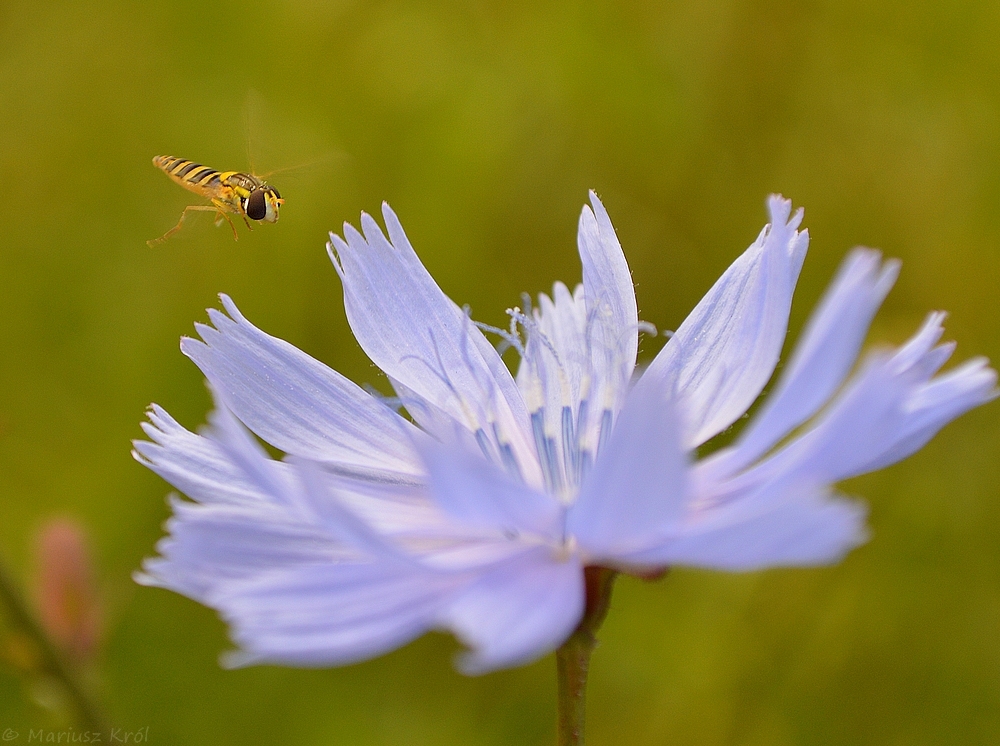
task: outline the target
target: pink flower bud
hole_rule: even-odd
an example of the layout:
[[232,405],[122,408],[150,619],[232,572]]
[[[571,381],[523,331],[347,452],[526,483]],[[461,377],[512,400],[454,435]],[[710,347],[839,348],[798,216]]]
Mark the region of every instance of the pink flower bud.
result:
[[84,662],[93,658],[98,644],[100,632],[100,606],[95,586],[93,565],[84,528],[75,520],[67,518],[55,518],[44,524],[38,532],[35,545],[36,571],[33,590],[41,625],[54,643],[75,661]]

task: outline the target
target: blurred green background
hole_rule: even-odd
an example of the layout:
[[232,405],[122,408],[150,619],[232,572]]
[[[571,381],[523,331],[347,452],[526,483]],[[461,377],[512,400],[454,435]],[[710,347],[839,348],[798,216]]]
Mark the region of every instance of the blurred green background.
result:
[[[379,381],[345,324],[338,280],[324,253],[325,233],[389,200],[425,262],[445,290],[484,322],[499,323],[520,294],[580,279],[574,230],[588,187],[601,193],[635,275],[641,318],[672,329],[765,223],[764,198],[777,190],[805,207],[812,243],[793,310],[793,337],[848,247],[864,242],[903,259],[902,276],[873,327],[872,342],[904,340],[930,309],[947,309],[958,360],[980,353],[999,359],[997,292],[1000,271],[1000,6],[993,2],[780,2],[325,2],[321,0],[8,2],[0,6],[0,554],[25,586],[32,577],[32,535],[51,516],[76,515],[91,534],[105,608],[105,632],[96,685],[111,720],[160,744],[549,744],[555,739],[553,657],[524,668],[468,679],[451,670],[454,640],[434,634],[376,661],[336,670],[219,669],[216,655],[228,646],[224,627],[211,611],[169,592],[136,587],[129,576],[161,535],[168,486],[128,456],[146,405],[156,400],[190,428],[201,424],[210,405],[200,374],[176,346],[225,291],[260,328],[285,338],[359,382]],[[732,575],[681,570],[656,583],[621,580],[593,663],[588,714],[591,744],[986,744],[1000,742],[1000,506],[997,499],[998,412],[995,403],[959,420],[910,461],[844,486],[870,504],[873,540],[833,568]],[[149,163],[157,153],[191,158],[221,170],[310,165],[272,178],[286,200],[280,223],[233,236],[202,213],[162,247],[145,246],[174,224],[190,197]],[[15,668],[0,664],[0,730],[56,727],[60,721],[33,701]]]

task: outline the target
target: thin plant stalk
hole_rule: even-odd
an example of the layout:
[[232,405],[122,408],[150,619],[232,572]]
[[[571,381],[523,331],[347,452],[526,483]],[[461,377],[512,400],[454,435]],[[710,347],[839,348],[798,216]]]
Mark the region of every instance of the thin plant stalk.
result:
[[89,730],[107,733],[108,728],[100,710],[88,695],[75,673],[46,633],[29,607],[21,590],[2,563],[0,563],[0,604],[6,607],[11,624],[29,637],[36,647],[41,660],[41,669],[59,681],[68,697],[81,725]]
[[609,609],[613,584],[618,572],[604,567],[593,566],[585,568],[586,599],[584,615],[575,631],[556,651],[558,697],[557,746],[582,746],[584,742],[585,716],[585,697],[590,658],[597,641],[596,635]]

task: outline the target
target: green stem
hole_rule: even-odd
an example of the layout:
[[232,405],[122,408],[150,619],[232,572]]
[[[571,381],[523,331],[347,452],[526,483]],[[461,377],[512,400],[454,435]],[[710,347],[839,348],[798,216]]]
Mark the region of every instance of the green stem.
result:
[[577,628],[556,652],[558,692],[557,746],[582,746],[584,742],[585,710],[585,694],[590,658],[597,641],[596,634],[609,610],[612,588],[617,572],[607,568],[593,566],[584,568],[586,597],[584,614]]
[[11,623],[29,637],[35,645],[41,658],[41,668],[60,682],[64,688],[78,716],[81,725],[91,730],[107,733],[108,729],[100,711],[88,696],[72,670],[54,645],[29,608],[17,584],[0,562],[0,603],[7,607]]

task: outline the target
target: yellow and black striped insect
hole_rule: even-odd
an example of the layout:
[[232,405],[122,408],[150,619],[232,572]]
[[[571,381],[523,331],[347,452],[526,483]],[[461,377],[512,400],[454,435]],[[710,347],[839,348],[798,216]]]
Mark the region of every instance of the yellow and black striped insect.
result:
[[162,170],[174,181],[186,189],[209,200],[211,205],[196,205],[186,207],[176,225],[159,238],[146,242],[151,246],[161,243],[180,230],[188,211],[203,211],[216,212],[216,226],[226,219],[233,231],[234,239],[238,241],[238,234],[230,215],[237,215],[243,218],[248,228],[253,230],[249,220],[274,223],[278,220],[279,208],[284,202],[279,193],[261,178],[248,173],[232,171],[221,172],[191,161],[168,156],[155,156],[152,163]]

